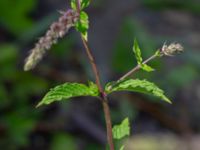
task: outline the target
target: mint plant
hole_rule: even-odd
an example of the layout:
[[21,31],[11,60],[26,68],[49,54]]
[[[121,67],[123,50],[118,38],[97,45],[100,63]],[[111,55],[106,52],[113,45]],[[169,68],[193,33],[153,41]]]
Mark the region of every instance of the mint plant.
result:
[[[98,69],[93,56],[92,51],[89,46],[88,39],[89,19],[88,14],[83,10],[90,5],[90,0],[71,0],[71,9],[64,11],[60,12],[61,14],[60,18],[50,26],[50,28],[45,35],[46,36],[41,37],[32,50],[30,54],[27,58],[24,66],[24,70],[27,71],[34,68],[41,59],[46,51],[50,49],[53,44],[57,43],[58,39],[64,37],[67,33],[69,29],[73,27],[80,33],[82,42],[84,46],[96,80],[95,82],[89,81],[88,85],[83,84],[79,83],[70,83],[68,82],[57,86],[51,89],[38,104],[37,107],[44,105],[48,105],[54,102],[68,99],[68,100],[74,97],[87,96],[97,97],[101,102],[103,107],[106,125],[107,131],[107,139],[110,150],[115,150],[114,146],[113,139],[117,139],[118,140],[130,134],[130,129],[129,122],[128,118],[125,118],[120,125],[117,125],[112,128],[112,126],[108,96],[111,93],[119,91],[129,91],[136,92],[153,95],[166,102],[171,103],[170,99],[166,97],[164,91],[160,89],[157,85],[144,79],[129,79],[130,75],[141,69],[148,72],[154,71],[154,69],[146,64],[150,61],[156,58],[167,56],[172,56],[176,53],[183,52],[183,47],[178,43],[172,43],[169,45],[164,44],[162,48],[158,49],[152,56],[147,59],[143,61],[143,60],[140,48],[136,39],[134,40],[133,45],[133,52],[136,58],[137,62],[137,66],[132,69],[120,78],[118,80],[107,83],[104,88],[101,83]],[[125,146],[123,145],[119,150],[123,150]]]

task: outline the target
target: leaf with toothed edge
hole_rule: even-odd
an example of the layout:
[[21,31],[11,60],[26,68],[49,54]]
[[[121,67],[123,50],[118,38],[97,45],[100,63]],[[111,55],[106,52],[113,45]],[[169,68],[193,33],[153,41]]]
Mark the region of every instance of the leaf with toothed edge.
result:
[[[83,11],[83,9],[89,6],[91,0],[80,0],[81,7],[79,20],[75,23],[75,27],[78,32],[80,32],[84,39],[87,41],[88,37],[89,21],[87,13]],[[77,9],[77,0],[71,0],[71,8],[76,11]]]
[[130,135],[130,127],[129,120],[130,119],[126,118],[120,123],[122,124],[116,125],[114,126],[112,130],[113,136],[114,139],[118,139],[118,140],[123,138],[124,137],[128,135]]
[[65,83],[61,85],[59,85],[54,88],[53,88],[48,92],[37,106],[38,107],[45,104],[47,105],[53,102],[71,98],[75,97],[84,96],[90,96],[97,97],[99,94],[97,86],[93,82],[89,82],[89,86],[83,84],[75,83]]
[[119,82],[120,83],[114,82],[108,83],[105,88],[105,90],[107,94],[117,91],[129,91],[142,93],[152,95],[161,99],[169,103],[171,103],[170,99],[168,98],[164,95],[164,91],[162,90],[157,86],[153,83],[150,82],[146,80],[132,79],[126,79]]
[[87,41],[88,37],[89,22],[87,13],[83,11],[80,12],[80,17],[79,21],[76,22],[75,26],[76,30],[80,32],[86,41]]
[[134,53],[137,61],[138,65],[140,65],[141,69],[143,69],[145,71],[149,72],[154,71],[154,69],[148,65],[146,64],[141,63],[143,62],[141,51],[138,43],[136,39],[134,39],[133,50]]

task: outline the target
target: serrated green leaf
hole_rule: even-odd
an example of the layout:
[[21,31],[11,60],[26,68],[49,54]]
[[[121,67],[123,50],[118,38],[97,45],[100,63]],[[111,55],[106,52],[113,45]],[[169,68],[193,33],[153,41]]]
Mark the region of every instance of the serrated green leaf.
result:
[[154,71],[154,69],[148,65],[146,64],[141,63],[143,62],[143,60],[140,48],[138,43],[136,39],[134,40],[133,51],[134,52],[137,62],[137,64],[141,66],[141,70],[142,69],[145,71],[149,72]]
[[150,72],[154,71],[154,69],[148,65],[146,64],[139,64],[141,65],[141,69],[143,69],[145,71]]
[[86,12],[82,11],[80,14],[80,18],[79,21],[76,22],[75,26],[77,31],[79,31],[85,39],[86,40],[87,40],[88,32],[87,32],[89,28],[89,22],[88,18],[89,18]]
[[60,85],[59,85],[52,89],[48,92],[37,106],[38,107],[44,104],[48,105],[49,104],[55,101],[60,101],[65,99],[74,98],[72,97],[87,96],[94,96],[94,97],[98,96],[98,89],[96,85],[90,81],[89,86],[83,85],[85,84],[73,83],[67,83]]
[[134,39],[133,51],[134,53],[138,64],[141,64],[143,60],[141,55],[141,51],[139,47],[139,45],[136,39]]
[[[82,10],[89,6],[90,2],[90,0],[80,0],[81,6],[81,10]],[[75,10],[77,9],[76,3],[77,5],[77,0],[71,0],[71,8]]]
[[112,130],[113,134],[113,138],[115,139],[119,139],[118,140],[128,135],[130,135],[130,129],[129,120],[130,119],[126,118],[120,123],[122,124],[116,125],[114,126]]
[[123,80],[118,83],[115,82],[114,84],[113,82],[110,84],[108,83],[105,89],[106,93],[108,94],[115,91],[130,91],[142,93],[149,94],[157,97],[169,103],[171,103],[170,99],[169,99],[164,95],[164,91],[162,90],[157,86],[153,83],[150,82],[146,80],[133,79],[129,79],[127,80]]

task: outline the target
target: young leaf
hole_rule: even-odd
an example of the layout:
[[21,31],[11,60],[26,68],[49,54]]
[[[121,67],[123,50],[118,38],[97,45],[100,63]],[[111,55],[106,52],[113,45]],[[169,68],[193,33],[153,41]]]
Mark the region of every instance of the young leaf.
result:
[[81,8],[82,10],[89,6],[91,0],[82,0],[81,4]]
[[80,19],[75,25],[75,26],[78,32],[79,31],[85,39],[86,41],[87,39],[87,37],[88,33],[87,33],[89,26],[89,22],[87,13],[86,13],[83,11],[81,11],[80,14]]
[[115,125],[112,130],[113,134],[113,138],[116,139],[120,139],[126,136],[126,135],[130,135],[130,130],[129,119],[127,118],[125,118],[121,123],[120,125]]
[[141,63],[143,62],[143,61],[140,48],[138,43],[136,39],[134,40],[133,51],[134,52],[137,62],[137,64],[141,66],[141,70],[142,69],[145,71],[149,72],[154,71],[154,69],[146,64]]
[[161,57],[162,55],[161,50],[157,50],[154,55],[158,56],[156,57]]
[[114,82],[116,83],[107,84],[105,90],[108,94],[115,91],[130,91],[142,93],[149,94],[157,97],[169,103],[171,103],[171,101],[164,95],[164,91],[162,90],[153,83],[150,82],[146,80],[133,79],[129,79],[127,80],[123,80],[118,83]]
[[141,65],[141,69],[143,69],[145,71],[150,72],[154,71],[154,69],[148,65],[146,64],[139,64]]
[[37,106],[38,107],[44,104],[49,104],[55,101],[60,101],[66,99],[73,98],[71,97],[86,96],[98,96],[98,89],[96,85],[90,81],[89,86],[83,85],[85,84],[73,83],[67,83],[60,85],[59,85],[52,89],[48,92]]
[[134,39],[133,51],[134,53],[138,64],[141,64],[143,60],[141,55],[141,51],[139,47],[138,43],[136,39]]
[[[90,0],[80,0],[81,6],[81,10],[82,10],[89,6],[90,2]],[[77,0],[71,0],[71,8],[75,10],[77,9]]]

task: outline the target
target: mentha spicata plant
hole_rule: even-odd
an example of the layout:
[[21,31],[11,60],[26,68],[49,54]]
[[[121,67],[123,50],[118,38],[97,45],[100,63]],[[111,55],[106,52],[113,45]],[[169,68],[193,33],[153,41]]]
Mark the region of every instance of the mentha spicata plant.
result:
[[[150,61],[156,58],[167,56],[172,56],[178,53],[183,51],[183,47],[178,43],[172,43],[168,45],[164,44],[162,48],[158,49],[152,56],[145,60],[143,60],[140,48],[136,39],[134,40],[133,45],[133,52],[136,58],[137,62],[137,66],[132,69],[123,76],[116,81],[108,82],[104,88],[100,81],[99,72],[94,58],[91,50],[88,43],[88,35],[89,23],[88,16],[84,9],[89,6],[91,0],[71,0],[71,9],[61,12],[61,15],[59,19],[51,25],[49,29],[44,36],[39,39],[35,46],[31,51],[25,62],[24,69],[26,71],[33,69],[36,65],[42,58],[45,52],[50,49],[53,44],[57,43],[58,39],[62,38],[66,35],[70,28],[74,27],[80,34],[82,42],[84,46],[96,80],[95,83],[91,81],[87,85],[80,83],[71,83],[67,82],[61,85],[59,85],[51,89],[38,104],[37,107],[50,104],[53,102],[58,101],[69,99],[75,97],[86,96],[90,96],[97,97],[101,102],[103,107],[106,125],[107,131],[107,139],[110,150],[115,150],[114,145],[113,139],[118,140],[130,134],[129,118],[124,119],[121,124],[112,127],[112,124],[110,114],[110,109],[108,103],[108,95],[113,92],[122,91],[130,91],[153,95],[159,99],[169,103],[171,103],[170,99],[165,95],[164,91],[160,89],[157,85],[144,79],[143,80],[137,79],[129,79],[130,75],[141,69],[148,72],[154,71],[154,69],[146,64]],[[124,145],[119,149],[122,150],[126,147]]]

